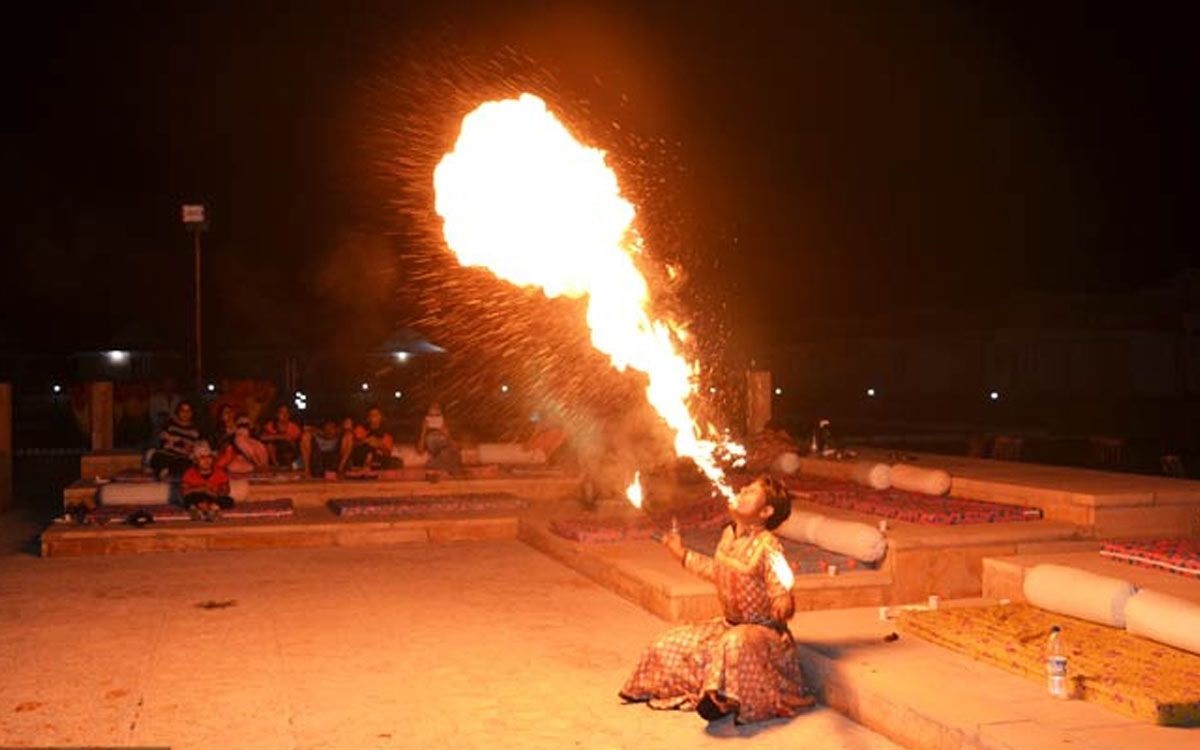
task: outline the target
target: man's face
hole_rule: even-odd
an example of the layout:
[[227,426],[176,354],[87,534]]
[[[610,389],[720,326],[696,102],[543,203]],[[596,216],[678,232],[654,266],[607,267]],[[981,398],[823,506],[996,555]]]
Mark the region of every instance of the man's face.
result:
[[290,413],[286,406],[281,406],[277,408],[276,414],[276,418],[278,422],[286,424],[290,419]]
[[180,421],[185,424],[190,423],[194,415],[192,407],[187,404],[182,404],[177,410],[177,416]]
[[767,497],[765,489],[761,483],[756,481],[744,487],[735,497],[730,506],[730,514],[737,521],[747,523],[759,523],[770,517],[772,512],[766,501]]
[[327,440],[336,437],[338,428],[335,422],[327,421],[322,424],[322,434]]
[[203,454],[196,457],[195,461],[197,466],[200,471],[206,473],[212,470],[214,463],[214,457],[210,454]]
[[371,409],[368,413],[368,425],[373,429],[379,428],[382,424],[382,412],[378,409]]

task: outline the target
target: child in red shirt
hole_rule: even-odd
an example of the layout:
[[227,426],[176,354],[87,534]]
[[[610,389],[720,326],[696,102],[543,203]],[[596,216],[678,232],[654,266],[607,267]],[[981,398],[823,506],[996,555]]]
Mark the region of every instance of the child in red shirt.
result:
[[193,465],[185,471],[181,479],[181,492],[183,496],[184,506],[193,511],[193,517],[212,522],[219,517],[220,510],[230,508],[235,503],[230,496],[230,480],[225,470],[215,465],[215,457],[207,442],[200,441],[193,450]]

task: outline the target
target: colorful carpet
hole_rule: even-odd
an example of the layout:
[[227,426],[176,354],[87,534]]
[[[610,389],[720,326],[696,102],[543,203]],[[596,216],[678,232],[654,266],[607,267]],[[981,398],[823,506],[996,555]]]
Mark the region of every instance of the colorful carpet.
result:
[[[124,523],[134,514],[147,513],[155,523],[166,522],[187,521],[192,518],[187,509],[172,504],[157,504],[141,506],[100,506],[88,512],[84,520],[87,523],[101,525],[111,523]],[[293,516],[295,511],[292,500],[288,498],[270,500],[244,501],[237,503],[232,507],[221,512],[221,518],[230,520],[260,518],[283,518]]]
[[1042,519],[1042,511],[1036,508],[960,498],[934,496],[894,489],[875,490],[853,483],[819,478],[791,477],[785,480],[786,486],[793,492],[804,495],[806,501],[875,516],[923,525],[955,525],[1012,522]]
[[1194,578],[1200,578],[1200,539],[1162,539],[1158,540],[1127,542],[1105,542],[1102,546],[1100,554],[1111,559],[1131,564],[1165,571]]
[[428,495],[399,498],[352,498],[330,500],[328,506],[340,517],[421,517],[433,515],[467,515],[502,512],[510,513],[520,511],[527,507],[527,501],[507,493],[482,493],[455,495]]
[[[670,520],[660,526],[643,514],[625,516],[594,517],[584,516],[553,520],[549,529],[558,536],[583,544],[600,544],[649,539],[669,528]],[[831,565],[842,572],[877,569],[877,563],[864,563],[853,558],[828,551],[814,545],[782,539],[785,555],[797,575],[827,573]],[[727,512],[722,509],[719,513],[702,516],[678,518],[684,543],[691,549],[711,554],[715,549],[725,526],[729,521]]]
[[1125,631],[1041,610],[1027,603],[901,613],[898,622],[903,631],[988,664],[1045,683],[1046,677],[1043,649],[1051,626],[1060,625],[1068,650],[1068,675],[1075,697],[1148,722],[1172,726],[1200,726],[1200,656],[1134,636]]

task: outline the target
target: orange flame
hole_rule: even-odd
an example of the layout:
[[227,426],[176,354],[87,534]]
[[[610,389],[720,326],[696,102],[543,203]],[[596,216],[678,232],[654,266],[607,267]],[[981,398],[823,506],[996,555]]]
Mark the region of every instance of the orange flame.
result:
[[588,297],[586,317],[593,345],[609,357],[618,370],[631,367],[648,375],[647,399],[675,434],[674,447],[677,455],[689,457],[731,503],[734,495],[713,455],[719,450],[731,457],[745,456],[738,444],[703,437],[688,408],[696,387],[697,366],[687,361],[679,351],[685,333],[677,324],[652,318],[648,312],[650,288],[633,260],[642,250],[641,239],[632,226],[636,210],[621,194],[616,175],[606,163],[604,151],[581,144],[547,108],[543,100],[528,93],[517,98],[484,103],[465,117],[453,150],[444,156],[434,172],[435,208],[444,221],[443,232],[448,245],[464,265],[484,267],[513,284],[540,287],[547,296]]

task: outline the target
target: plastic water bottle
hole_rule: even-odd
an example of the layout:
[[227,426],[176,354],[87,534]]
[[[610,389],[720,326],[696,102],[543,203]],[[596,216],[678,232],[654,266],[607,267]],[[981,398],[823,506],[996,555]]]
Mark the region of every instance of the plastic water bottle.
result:
[[1048,678],[1048,691],[1051,696],[1061,699],[1066,699],[1070,697],[1068,686],[1068,666],[1067,649],[1063,640],[1060,627],[1056,625],[1051,628],[1046,645],[1046,666]]

